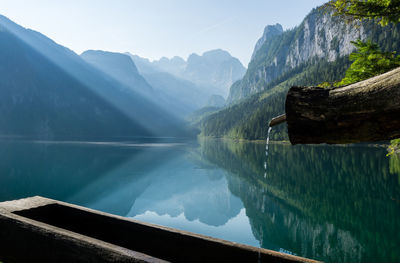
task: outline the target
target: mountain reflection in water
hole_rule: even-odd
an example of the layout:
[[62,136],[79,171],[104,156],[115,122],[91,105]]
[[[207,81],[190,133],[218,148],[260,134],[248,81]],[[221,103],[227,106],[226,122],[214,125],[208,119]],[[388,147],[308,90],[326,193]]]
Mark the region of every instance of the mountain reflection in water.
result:
[[270,145],[269,150],[267,171],[264,170],[265,154],[265,145],[216,140],[170,144],[163,142],[136,142],[108,144],[78,143],[52,143],[2,140],[0,150],[0,201],[39,195],[77,204],[111,213],[243,243],[330,262],[399,262],[400,228],[400,184],[399,159],[385,157],[386,149],[361,145],[348,147],[328,146],[302,146]]

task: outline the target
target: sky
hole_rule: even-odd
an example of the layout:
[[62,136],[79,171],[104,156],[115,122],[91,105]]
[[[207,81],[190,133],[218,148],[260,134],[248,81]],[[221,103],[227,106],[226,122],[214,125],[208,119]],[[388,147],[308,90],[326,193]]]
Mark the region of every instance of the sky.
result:
[[167,57],[180,56],[186,59],[192,53],[201,54],[206,51],[219,48],[226,50],[239,59],[247,67],[256,42],[261,37],[265,26],[280,23],[284,29],[290,29],[300,24],[303,19],[313,8],[322,4],[328,0],[171,0],[36,0],[32,1],[22,0],[0,0],[0,14],[25,27],[41,32],[58,43],[71,49],[79,54],[88,49],[103,50],[117,52],[129,52],[152,60]]

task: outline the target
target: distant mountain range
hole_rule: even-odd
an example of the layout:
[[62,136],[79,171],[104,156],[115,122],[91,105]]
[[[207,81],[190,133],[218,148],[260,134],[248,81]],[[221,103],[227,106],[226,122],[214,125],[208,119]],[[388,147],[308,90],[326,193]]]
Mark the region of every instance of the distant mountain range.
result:
[[35,31],[21,27],[4,16],[0,16],[0,136],[26,136],[43,139],[71,138],[75,139],[112,138],[124,138],[134,136],[186,136],[194,134],[187,130],[183,118],[205,106],[222,107],[225,103],[223,96],[227,96],[230,85],[244,75],[245,69],[240,62],[226,51],[218,50],[207,52],[200,56],[194,54],[186,61],[178,57],[170,59],[165,58],[151,62],[145,59],[127,54],[89,50],[79,55]]
[[157,94],[163,98],[163,104],[172,104],[168,108],[173,110],[178,116],[184,117],[196,110],[206,105],[208,99],[214,93],[210,93],[203,88],[190,81],[177,76],[158,67],[156,62],[151,62],[147,59],[139,57],[139,56],[126,53],[134,62],[140,73],[153,88]]
[[[12,136],[19,135],[45,139],[70,138],[86,139],[91,138],[114,138],[124,136],[176,136],[185,134],[182,122],[175,117],[167,113],[157,105],[147,99],[138,92],[139,87],[135,90],[115,80],[115,76],[123,76],[124,72],[114,72],[110,75],[90,65],[72,51],[57,44],[40,33],[19,26],[3,16],[0,17],[0,134]],[[142,89],[150,89],[139,76],[134,76],[134,83],[140,83]],[[132,80],[126,79],[127,83]]]
[[196,54],[191,54],[186,61],[179,57],[174,57],[170,59],[164,57],[157,61],[151,62],[147,59],[142,58],[136,55],[129,54],[134,61],[140,73],[144,75],[157,72],[167,72],[175,77],[189,81],[201,88],[205,92],[210,95],[220,95],[226,98],[228,94],[231,84],[240,79],[244,76],[246,69],[237,58],[232,57],[228,52],[220,49],[205,52],[200,56]]

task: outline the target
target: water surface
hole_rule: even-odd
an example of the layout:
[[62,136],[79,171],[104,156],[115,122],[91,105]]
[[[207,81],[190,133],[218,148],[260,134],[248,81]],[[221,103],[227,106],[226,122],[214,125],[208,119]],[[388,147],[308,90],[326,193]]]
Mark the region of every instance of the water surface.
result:
[[270,145],[268,156],[265,155],[265,145],[216,140],[189,141],[137,139],[132,141],[107,143],[79,142],[55,142],[12,140],[0,140],[0,201],[40,195],[144,221],[186,230],[198,233],[329,262],[400,262],[400,159],[386,157],[386,148],[359,145],[350,147],[328,146],[306,146]]

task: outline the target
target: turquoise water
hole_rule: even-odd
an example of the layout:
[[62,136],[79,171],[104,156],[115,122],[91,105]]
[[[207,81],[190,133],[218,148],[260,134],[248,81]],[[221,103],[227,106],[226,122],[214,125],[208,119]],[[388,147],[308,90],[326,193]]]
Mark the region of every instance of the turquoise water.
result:
[[306,146],[270,145],[268,156],[265,155],[265,145],[216,140],[180,141],[165,138],[157,140],[148,139],[114,143],[44,142],[42,141],[0,140],[0,201],[39,195],[149,222],[243,243],[330,262],[400,262],[400,161],[386,157],[386,148],[362,146]]

